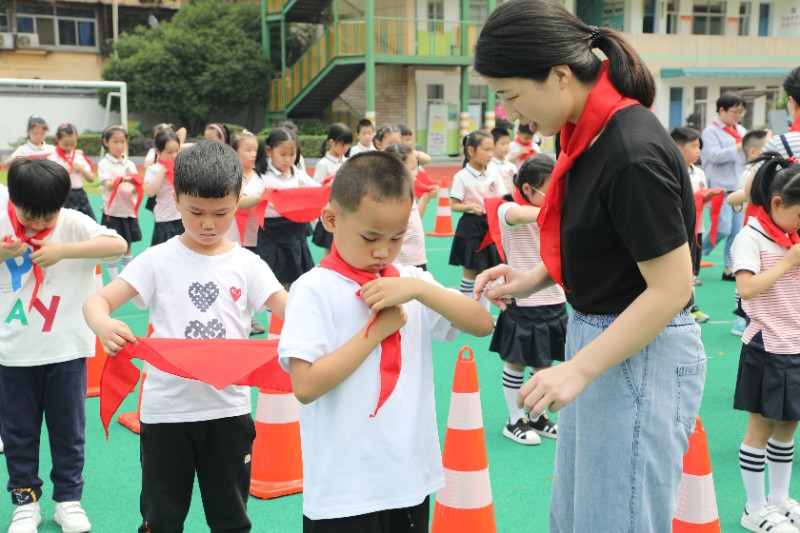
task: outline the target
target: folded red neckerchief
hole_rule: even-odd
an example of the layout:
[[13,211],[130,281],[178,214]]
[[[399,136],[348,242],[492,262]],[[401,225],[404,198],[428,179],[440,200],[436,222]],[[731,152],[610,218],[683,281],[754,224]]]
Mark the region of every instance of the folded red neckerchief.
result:
[[709,232],[709,238],[712,246],[716,247],[720,215],[725,199],[725,194],[712,197],[710,200],[711,208],[710,212],[711,220],[711,228]]
[[732,126],[722,126],[717,124],[723,131],[732,136],[737,143],[742,143],[742,137],[740,134],[736,125]]
[[166,161],[158,161],[166,170],[165,177],[170,185],[174,189],[174,172],[175,160],[168,160]]
[[273,204],[278,214],[296,223],[306,223],[319,218],[323,207],[328,204],[330,196],[330,187],[296,187],[284,189],[267,189],[263,192],[261,201],[253,208],[262,228],[267,205],[268,202]]
[[139,380],[140,370],[131,362],[131,358],[137,358],[169,374],[200,381],[221,390],[229,385],[241,385],[268,388],[292,392],[290,377],[278,364],[277,355],[278,340],[220,339],[188,339],[138,338],[137,344],[128,344],[115,356],[107,358],[101,378],[100,391],[100,415],[108,439],[108,425],[125,397],[135,388]]
[[764,208],[760,206],[756,206],[753,211],[755,217],[768,236],[775,242],[783,247],[790,248],[794,245],[800,243],[800,238],[796,231],[788,234],[776,225]]
[[561,131],[561,142],[562,150],[553,171],[550,185],[537,221],[541,231],[541,253],[542,259],[552,279],[568,291],[564,285],[561,261],[561,244],[560,233],[561,215],[563,207],[566,175],[573,166],[575,161],[590,145],[592,141],[604,128],[616,111],[634,105],[641,105],[638,101],[621,95],[611,82],[608,73],[608,60],[603,61],[599,78],[595,86],[591,89],[577,124],[567,123]]
[[74,161],[76,156],[77,150],[73,149],[71,157],[68,157],[65,152],[61,148],[58,144],[55,148],[55,152],[59,157],[61,159],[66,163],[70,172],[74,167]]
[[414,182],[414,194],[417,199],[421,198],[422,196],[430,191],[437,186],[425,172],[419,171]]
[[[399,330],[384,339],[381,343],[380,380],[381,384],[378,403],[371,417],[376,416],[378,411],[392,393],[397,383],[402,365],[401,338]],[[334,242],[331,249],[331,253],[320,262],[320,267],[330,269],[362,286],[368,282],[379,278],[378,274],[357,269],[346,263],[339,254]],[[396,267],[390,265],[379,272],[381,277],[399,277],[399,272]],[[367,327],[366,336],[377,318],[377,313],[371,320]],[[360,298],[360,289],[355,295]]]
[[502,236],[498,212],[499,207],[507,201],[499,197],[484,198],[484,203],[488,226],[488,230],[476,252],[479,252],[490,245],[494,243],[502,261],[506,262],[505,254],[502,245]]
[[[51,227],[41,231],[30,237],[26,236],[26,229],[19,221],[16,214],[16,210],[9,199],[7,206],[7,214],[11,223],[16,238],[31,247],[33,252],[39,251],[40,247],[32,242],[34,240],[41,240],[48,236],[55,228],[55,224]],[[35,280],[35,284],[28,310],[32,308],[37,298],[38,292],[43,281],[43,272],[41,267],[34,263],[32,268]],[[13,240],[7,236],[5,243],[10,244]]]
[[[108,203],[105,208],[105,212],[108,213],[112,204],[125,177],[130,178],[130,182],[134,184],[136,188],[136,195],[137,197],[134,209],[135,217],[138,218],[138,212],[144,196],[143,188],[144,180],[143,176],[136,174],[128,174],[124,176],[116,178],[114,182],[113,187]],[[106,216],[107,220],[111,220],[108,214]]]

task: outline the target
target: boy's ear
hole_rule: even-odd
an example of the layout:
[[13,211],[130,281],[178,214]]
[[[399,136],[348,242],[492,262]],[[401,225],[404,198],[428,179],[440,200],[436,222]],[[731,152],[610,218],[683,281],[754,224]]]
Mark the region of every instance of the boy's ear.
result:
[[320,219],[322,223],[324,228],[328,231],[332,233],[334,232],[336,221],[338,215],[336,210],[329,204],[323,208],[321,212]]

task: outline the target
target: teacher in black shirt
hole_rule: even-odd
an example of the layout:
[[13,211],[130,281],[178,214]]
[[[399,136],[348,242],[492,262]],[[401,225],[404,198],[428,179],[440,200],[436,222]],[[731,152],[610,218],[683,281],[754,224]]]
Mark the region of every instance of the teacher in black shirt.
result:
[[[561,134],[561,151],[540,217],[542,266],[523,273],[503,264],[481,273],[475,286],[502,308],[511,296],[526,296],[555,282],[564,287],[573,310],[567,332],[567,362],[536,373],[520,390],[520,399],[535,417],[545,410],[560,411],[554,484],[551,502],[551,531],[671,532],[684,454],[698,413],[707,365],[698,327],[687,310],[692,298],[692,247],[694,243],[695,210],[692,189],[682,157],[662,125],[649,109],[655,97],[655,82],[640,57],[616,31],[587,25],[553,0],[512,0],[501,5],[488,19],[476,44],[474,68],[501,98],[509,119],[535,125],[543,135]],[[601,61],[593,50],[598,49],[609,59]]]

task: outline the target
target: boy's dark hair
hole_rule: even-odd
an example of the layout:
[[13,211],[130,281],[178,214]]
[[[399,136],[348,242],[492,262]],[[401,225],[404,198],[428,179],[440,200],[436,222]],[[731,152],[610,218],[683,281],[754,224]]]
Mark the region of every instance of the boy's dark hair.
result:
[[767,130],[752,130],[747,132],[742,139],[742,149],[745,154],[745,156],[750,148],[757,148],[761,149],[765,143],[767,138]]
[[10,201],[32,218],[38,218],[50,216],[59,211],[65,204],[68,198],[71,186],[70,178],[66,169],[59,164],[42,158],[31,159],[23,158],[17,158],[11,165],[8,171],[7,182]]
[[787,95],[793,98],[796,104],[800,106],[800,67],[797,67],[788,74],[783,83],[783,88]]
[[400,131],[401,135],[401,137],[409,136],[413,135],[413,131],[406,125],[401,123],[397,125]]
[[388,200],[400,200],[407,199],[413,202],[413,179],[409,171],[398,157],[384,152],[376,151],[370,151],[357,154],[346,161],[337,171],[336,178],[331,186],[330,201],[334,203],[345,212],[351,213],[357,210],[362,198],[366,196],[377,202]]
[[334,141],[334,143],[351,144],[353,143],[353,134],[349,127],[342,123],[334,123],[329,129],[326,139],[322,143],[320,152],[322,157],[324,157],[329,148],[329,141]]
[[33,128],[38,126],[43,128],[46,131],[50,130],[44,118],[37,114],[34,114],[29,117],[26,131],[29,132]]
[[751,204],[763,207],[768,214],[771,210],[771,199],[775,196],[779,196],[788,207],[800,204],[800,165],[786,159],[780,154],[776,152],[765,152],[751,162],[755,164],[763,163],[758,169],[754,178],[751,190]]
[[740,105],[744,105],[744,100],[740,94],[733,92],[727,92],[720,95],[716,102],[716,109],[718,113],[721,108],[724,111],[728,111],[730,108],[735,107]]
[[533,135],[534,132],[530,128],[529,124],[525,123],[526,124],[520,123],[519,127],[518,128],[518,134],[520,133],[524,134]]
[[365,118],[360,120],[359,120],[356,125],[356,132],[357,134],[361,132],[362,128],[369,127],[374,129],[374,125],[371,120]]
[[669,133],[674,142],[679,146],[683,146],[688,143],[696,140],[700,140],[700,146],[702,149],[702,138],[700,132],[693,128],[689,127],[676,127]]
[[181,151],[175,160],[174,177],[174,186],[176,197],[182,194],[202,198],[223,198],[232,194],[238,199],[242,186],[243,172],[239,156],[230,146],[211,140],[205,140]]
[[496,127],[491,130],[491,134],[496,144],[500,138],[505,137],[510,137],[509,130],[500,127]]
[[540,153],[526,160],[515,175],[513,179],[514,185],[524,197],[524,193],[521,186],[526,183],[533,188],[540,188],[552,174],[555,164],[555,160],[548,155]]
[[621,34],[610,28],[591,26],[570,12],[556,0],[511,0],[499,5],[491,14],[481,30],[474,52],[474,68],[482,76],[498,78],[522,78],[542,82],[548,77],[553,67],[567,64],[579,81],[587,84],[597,79],[601,68],[601,59],[592,51],[597,47],[608,59],[608,75],[615,88],[623,95],[637,100],[647,107],[652,105],[655,95],[655,82],[643,60]]
[[514,125],[511,121],[504,117],[500,117],[495,120],[495,127],[505,129],[510,132],[514,130]]

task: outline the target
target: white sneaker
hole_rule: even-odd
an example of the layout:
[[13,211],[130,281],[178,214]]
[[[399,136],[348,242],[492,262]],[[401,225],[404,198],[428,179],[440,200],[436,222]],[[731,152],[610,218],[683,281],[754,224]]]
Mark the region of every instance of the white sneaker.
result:
[[782,515],[776,506],[771,505],[767,505],[757,511],[747,514],[746,508],[741,519],[741,526],[748,530],[759,533],[797,533],[798,529],[794,527],[788,518]]
[[42,522],[40,511],[40,507],[38,502],[17,506],[13,512],[11,519],[11,523],[6,533],[37,533],[39,524]]
[[788,497],[780,502],[777,506],[778,511],[790,521],[800,531],[800,503],[791,498]]
[[83,533],[91,531],[91,525],[85,512],[82,508],[80,502],[74,501],[70,502],[62,502],[56,503],[54,521],[61,526],[63,533]]
[[3,453],[4,451],[4,445],[2,439],[0,439],[0,453]]
[[503,429],[503,435],[515,442],[519,444],[530,446],[541,444],[541,439],[539,436],[530,425],[528,418],[523,417],[513,424],[508,422]]

